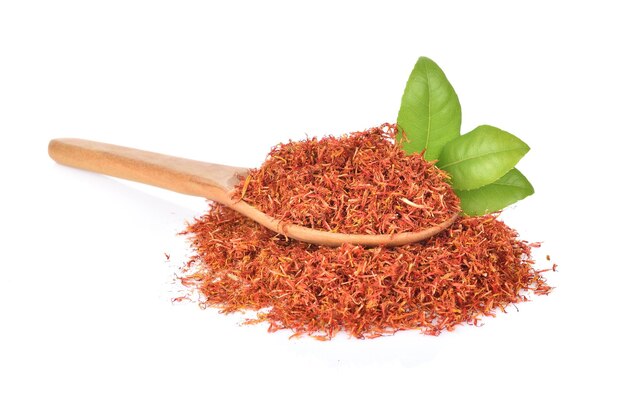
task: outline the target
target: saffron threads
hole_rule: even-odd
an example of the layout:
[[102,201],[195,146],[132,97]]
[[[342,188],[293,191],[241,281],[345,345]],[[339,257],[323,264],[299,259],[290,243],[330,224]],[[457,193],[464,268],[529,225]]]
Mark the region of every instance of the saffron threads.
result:
[[278,145],[272,149],[263,165],[249,174],[236,188],[235,198],[244,200],[262,211],[283,221],[326,231],[360,234],[389,234],[422,230],[442,223],[460,211],[459,200],[446,180],[447,175],[418,154],[406,155],[400,146],[394,142],[397,131],[396,124],[384,124],[379,127],[338,137],[313,138],[301,141]]
[[270,324],[269,330],[292,329],[295,335],[310,335],[320,339],[329,339],[342,330],[357,338],[371,338],[409,329],[421,329],[424,334],[437,335],[462,323],[478,324],[482,316],[494,316],[497,309],[505,310],[508,305],[528,300],[527,292],[543,295],[551,291],[539,271],[534,270],[530,249],[539,245],[519,240],[516,232],[493,215],[460,218],[446,231],[423,242],[394,248],[367,248],[345,244],[338,248],[322,247],[286,239],[221,205],[215,204],[208,212],[187,228],[196,252],[185,268],[181,283],[200,293],[202,306],[220,307],[226,313],[250,309],[258,311],[257,318],[248,322],[266,321]]

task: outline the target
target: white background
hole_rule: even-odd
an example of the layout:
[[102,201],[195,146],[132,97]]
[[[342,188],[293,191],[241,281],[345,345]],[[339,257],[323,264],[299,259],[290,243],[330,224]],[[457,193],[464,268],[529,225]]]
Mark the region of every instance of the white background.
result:
[[[596,397],[624,397],[624,286],[625,282],[623,193],[626,73],[624,15],[615,2],[475,2],[381,2],[377,7],[367,2],[230,2],[228,6],[202,1],[55,1],[0,1],[0,171],[2,185],[0,259],[0,397],[340,397],[566,397],[573,394]],[[340,337],[325,343],[310,339],[288,340],[289,332],[265,333],[266,326],[239,326],[240,316],[227,316],[189,304],[171,305],[176,289],[171,278],[190,252],[177,232],[207,209],[204,201],[62,167],[47,158],[47,142],[54,137],[82,137],[219,163],[258,166],[271,146],[291,138],[355,131],[395,119],[406,79],[419,55],[430,56],[441,66],[456,89],[463,108],[463,131],[487,122],[518,135],[533,148],[519,166],[535,186],[536,194],[504,213],[503,218],[526,239],[545,243],[537,255],[539,267],[550,267],[544,256],[549,253],[560,270],[547,276],[557,290],[488,320],[482,328],[463,327],[435,338],[408,331],[370,341]]]

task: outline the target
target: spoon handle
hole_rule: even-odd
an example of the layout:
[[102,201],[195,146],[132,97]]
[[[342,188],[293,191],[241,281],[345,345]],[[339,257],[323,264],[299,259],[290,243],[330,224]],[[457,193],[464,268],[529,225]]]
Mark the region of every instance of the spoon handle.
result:
[[60,164],[137,182],[148,184],[184,194],[202,197],[221,202],[228,201],[227,192],[233,189],[239,180],[238,175],[247,176],[249,169],[209,163],[170,156],[162,154],[93,141],[71,138],[61,138],[50,141],[48,149],[50,157]]

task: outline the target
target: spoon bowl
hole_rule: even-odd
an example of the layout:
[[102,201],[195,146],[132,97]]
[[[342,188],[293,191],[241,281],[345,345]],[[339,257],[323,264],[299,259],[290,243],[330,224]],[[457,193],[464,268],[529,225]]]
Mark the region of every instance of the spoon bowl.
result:
[[243,167],[237,167],[203,162],[99,142],[73,138],[61,138],[50,141],[48,149],[50,157],[60,164],[76,168],[155,186],[188,195],[203,197],[227,206],[273,231],[299,241],[320,245],[336,247],[344,243],[369,246],[397,246],[419,241],[432,237],[449,227],[458,215],[454,216],[440,224],[420,231],[378,235],[336,233],[309,228],[285,222],[268,215],[242,200],[233,199],[235,188],[241,177],[246,177],[251,169]]

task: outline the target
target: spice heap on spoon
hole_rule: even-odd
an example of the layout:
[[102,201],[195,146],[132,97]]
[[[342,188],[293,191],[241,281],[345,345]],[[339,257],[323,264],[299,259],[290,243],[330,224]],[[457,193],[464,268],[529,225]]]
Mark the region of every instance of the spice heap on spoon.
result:
[[422,240],[437,234],[451,225],[459,213],[458,200],[445,178],[446,174],[418,156],[407,156],[392,142],[396,126],[386,125],[376,130],[378,134],[370,132],[354,136],[349,140],[325,138],[319,146],[316,140],[302,143],[293,143],[275,149],[261,168],[252,170],[191,160],[103,143],[77,139],[54,139],[49,144],[49,155],[61,164],[156,186],[186,194],[204,197],[228,206],[271,230],[297,240],[319,245],[338,246],[344,243],[373,246],[380,245],[394,246]]

